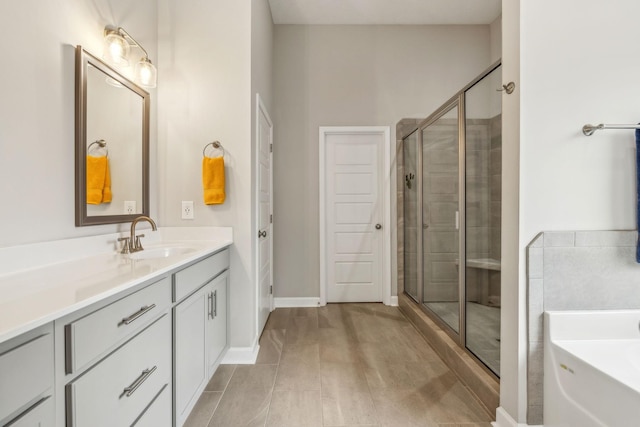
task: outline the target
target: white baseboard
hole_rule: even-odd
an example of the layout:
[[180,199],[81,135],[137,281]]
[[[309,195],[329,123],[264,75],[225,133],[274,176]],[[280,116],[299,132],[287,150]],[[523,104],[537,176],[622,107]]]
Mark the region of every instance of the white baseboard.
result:
[[223,358],[220,364],[255,364],[258,354],[260,346],[256,343],[253,347],[233,347],[229,348],[227,352]]
[[496,421],[491,424],[495,427],[544,427],[542,426],[531,426],[525,423],[517,423],[504,408],[498,407],[496,410]]
[[313,298],[303,297],[298,298],[274,298],[274,304],[275,308],[286,308],[309,307],[320,307],[320,298],[312,297]]
[[[321,306],[320,302],[320,298],[312,297],[313,298],[305,297],[301,297],[297,298],[274,298],[274,308],[286,308],[309,307],[317,307]],[[398,306],[398,296],[391,296],[388,305],[393,306]]]

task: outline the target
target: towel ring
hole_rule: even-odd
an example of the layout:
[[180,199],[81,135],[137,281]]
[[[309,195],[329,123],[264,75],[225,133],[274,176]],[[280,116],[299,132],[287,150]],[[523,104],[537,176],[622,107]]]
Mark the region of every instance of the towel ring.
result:
[[103,148],[105,149],[105,156],[109,157],[108,156],[108,154],[109,154],[106,141],[101,139],[102,140],[97,140],[93,142],[88,146],[87,151],[88,155],[90,153],[92,148],[94,145],[98,145],[98,149]]
[[211,146],[215,149],[218,149],[222,151],[222,156],[223,158],[225,154],[225,150],[224,148],[219,141],[215,141],[205,145],[203,149],[203,157],[208,157],[206,154],[206,149],[210,146]]

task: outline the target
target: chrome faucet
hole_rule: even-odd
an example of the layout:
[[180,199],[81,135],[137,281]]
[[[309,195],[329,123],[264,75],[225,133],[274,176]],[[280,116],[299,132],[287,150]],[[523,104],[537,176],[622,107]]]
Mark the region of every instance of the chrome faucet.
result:
[[132,253],[141,251],[144,249],[141,243],[140,238],[145,236],[144,234],[136,235],[135,230],[137,223],[141,221],[146,221],[150,223],[153,231],[157,231],[157,227],[156,224],[150,217],[142,215],[143,216],[136,217],[132,222],[130,230],[130,237],[118,238],[118,241],[124,241],[123,247],[121,253],[125,254],[128,253]]

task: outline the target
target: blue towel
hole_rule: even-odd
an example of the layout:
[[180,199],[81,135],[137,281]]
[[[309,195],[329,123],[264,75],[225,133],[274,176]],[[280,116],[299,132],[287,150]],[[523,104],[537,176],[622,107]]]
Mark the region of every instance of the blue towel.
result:
[[636,250],[636,262],[640,264],[640,129],[636,129],[635,133],[636,143],[636,164],[637,204],[637,216],[638,234],[638,238]]

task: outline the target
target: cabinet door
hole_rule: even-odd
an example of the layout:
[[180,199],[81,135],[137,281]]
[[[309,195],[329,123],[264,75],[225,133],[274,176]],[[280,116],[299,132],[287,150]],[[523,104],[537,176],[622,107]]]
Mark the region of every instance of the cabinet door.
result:
[[174,364],[175,383],[176,426],[182,426],[206,384],[207,379],[207,364],[205,344],[206,340],[206,316],[208,305],[208,295],[206,286],[179,304],[174,308],[175,336],[175,357]]
[[26,410],[42,398],[51,394],[54,380],[53,337],[52,328],[50,324],[43,328],[30,332],[5,343],[0,343],[0,425],[4,425],[9,420]]
[[229,274],[227,270],[207,286],[211,295],[211,307],[207,317],[208,321],[207,324],[208,376],[211,377],[214,372],[216,362],[225,348],[227,343],[227,291],[229,279]]

